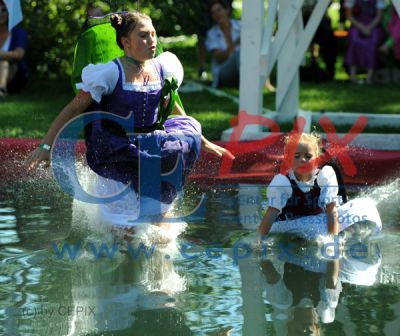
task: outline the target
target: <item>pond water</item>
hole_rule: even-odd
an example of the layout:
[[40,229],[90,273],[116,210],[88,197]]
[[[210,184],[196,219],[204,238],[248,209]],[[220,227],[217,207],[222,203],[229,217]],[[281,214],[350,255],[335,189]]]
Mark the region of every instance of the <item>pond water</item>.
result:
[[[184,219],[188,226],[178,241],[181,250],[157,246],[149,256],[134,257],[135,248],[121,240],[122,250],[108,257],[96,255],[103,243],[112,249],[112,242],[97,230],[91,213],[60,191],[55,183],[46,181],[6,184],[1,186],[0,201],[0,335],[271,335],[302,334],[355,335],[400,335],[400,267],[398,260],[400,242],[399,223],[400,217],[399,200],[400,179],[396,179],[382,186],[361,190],[357,195],[365,195],[374,199],[380,212],[384,228],[381,234],[363,245],[367,249],[346,254],[335,260],[322,259],[315,254],[315,246],[301,246],[288,252],[284,245],[270,246],[262,258],[254,251],[249,253],[242,247],[248,236],[252,236],[260,220],[265,191],[262,186],[235,185],[215,187],[206,191],[205,204],[201,211]],[[62,255],[60,250],[67,245],[71,248]]]

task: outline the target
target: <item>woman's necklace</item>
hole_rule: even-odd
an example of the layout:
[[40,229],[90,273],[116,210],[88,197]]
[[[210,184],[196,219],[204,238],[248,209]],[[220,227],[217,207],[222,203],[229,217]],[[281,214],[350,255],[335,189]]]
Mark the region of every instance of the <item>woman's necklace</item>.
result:
[[144,69],[144,62],[137,61],[137,60],[129,56],[125,55],[124,57],[127,62],[134,65],[137,69],[138,70],[138,74],[142,74]]
[[125,55],[124,57],[127,62],[127,63],[131,64],[135,66],[138,72],[138,75],[142,75],[143,81],[143,85],[145,86],[148,84],[149,80],[149,76],[148,74],[144,74],[144,62],[137,61],[137,60],[129,56]]

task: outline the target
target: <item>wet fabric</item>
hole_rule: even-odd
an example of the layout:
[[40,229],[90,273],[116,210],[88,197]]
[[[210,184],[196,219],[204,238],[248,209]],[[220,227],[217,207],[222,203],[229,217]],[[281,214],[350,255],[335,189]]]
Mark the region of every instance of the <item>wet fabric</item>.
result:
[[[91,169],[101,176],[125,183],[130,183],[137,193],[139,190],[139,160],[147,160],[145,164],[161,164],[161,173],[171,172],[176,165],[179,157],[182,161],[182,184],[200,153],[201,137],[201,125],[194,119],[187,116],[178,116],[167,119],[164,124],[164,130],[157,130],[158,103],[161,97],[161,87],[147,91],[145,82],[142,87],[132,86],[128,89],[124,87],[123,78],[123,70],[118,62],[119,78],[117,84],[113,92],[109,95],[104,96],[100,104],[94,106],[94,110],[110,112],[121,117],[126,117],[132,112],[136,133],[128,136],[122,126],[113,121],[107,120],[99,120],[94,122],[86,129],[85,134],[87,149],[86,158]],[[179,190],[179,186],[161,180],[161,176],[154,176],[154,179],[140,189],[140,196],[149,196],[153,194],[156,183],[161,183],[161,190],[160,201],[164,203],[171,203]],[[140,141],[145,141],[147,137],[157,145],[151,149],[145,148],[140,148]],[[161,67],[156,65],[162,81],[163,79]]]
[[[371,223],[374,228],[372,234],[376,234],[380,232],[382,228],[382,223],[376,206],[372,200],[368,198],[357,198],[346,203],[338,207],[338,213],[339,233],[358,223]],[[296,235],[308,239],[313,240],[320,236],[326,236],[328,233],[327,217],[325,213],[322,214],[302,217],[292,220],[276,221],[271,228],[270,233],[287,233]]]

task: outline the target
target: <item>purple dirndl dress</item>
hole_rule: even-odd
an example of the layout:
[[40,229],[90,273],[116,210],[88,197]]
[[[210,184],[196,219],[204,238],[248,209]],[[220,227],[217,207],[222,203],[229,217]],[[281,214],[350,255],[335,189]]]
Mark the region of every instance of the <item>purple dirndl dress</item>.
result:
[[[384,38],[384,33],[382,27],[378,24],[372,31],[370,36],[364,36],[358,29],[353,26],[349,29],[348,46],[345,59],[345,64],[351,66],[353,65],[364,68],[376,68],[378,64],[378,49]],[[375,17],[377,13],[377,0],[356,0],[353,9],[353,14],[356,20],[367,26]]]
[[[133,120],[135,133],[127,135],[123,127],[114,121],[106,120],[95,120],[85,128],[85,137],[87,149],[86,156],[89,167],[100,176],[124,183],[129,183],[138,193],[139,179],[139,160],[151,160],[147,163],[161,164],[161,174],[168,173],[174,168],[180,155],[183,164],[182,175],[183,180],[187,176],[200,154],[201,138],[201,126],[194,118],[187,116],[181,116],[171,117],[165,121],[163,130],[155,129],[158,115],[158,105],[160,100],[163,83],[163,75],[161,66],[157,59],[151,60],[161,80],[157,82],[139,84],[125,82],[125,75],[120,60],[114,60],[118,68],[119,74],[118,81],[113,92],[107,95],[103,95],[100,103],[93,104],[92,111],[99,111],[110,112],[117,116],[126,118],[130,115],[129,120]],[[171,204],[180,188],[166,181],[161,181],[160,177],[155,176],[151,181],[146,182],[146,188],[140,188],[140,195],[145,196],[148,191],[151,195],[151,184],[161,182],[161,189],[160,202]],[[157,148],[143,149],[139,147],[139,137],[152,137],[153,141],[157,144]]]

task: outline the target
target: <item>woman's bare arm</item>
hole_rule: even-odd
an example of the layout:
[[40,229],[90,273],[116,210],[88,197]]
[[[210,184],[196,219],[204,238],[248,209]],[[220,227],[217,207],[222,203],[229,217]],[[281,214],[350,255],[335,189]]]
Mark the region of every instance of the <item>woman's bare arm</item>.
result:
[[25,49],[21,48],[16,48],[15,50],[9,51],[4,51],[0,50],[0,60],[4,61],[17,62],[21,60],[24,57],[25,53]]
[[366,28],[366,26],[360,22],[354,17],[353,8],[346,8],[345,14],[346,12],[346,18],[351,22],[352,26],[353,26],[358,29],[358,30],[364,34],[366,34],[367,33]]
[[370,23],[367,27],[368,30],[369,28],[370,34],[374,28],[380,23],[382,19],[383,11],[380,9],[377,10],[377,15],[375,17]]
[[[93,100],[89,93],[88,93],[82,91],[78,93],[70,103],[66,105],[53,122],[45,136],[42,141],[42,143],[51,146],[53,145],[56,136],[62,127],[69,121],[75,117],[82,113],[92,104]],[[27,161],[28,166],[29,164],[29,169],[34,169],[44,160],[48,166],[50,158],[49,151],[41,148],[37,148],[28,156]]]

